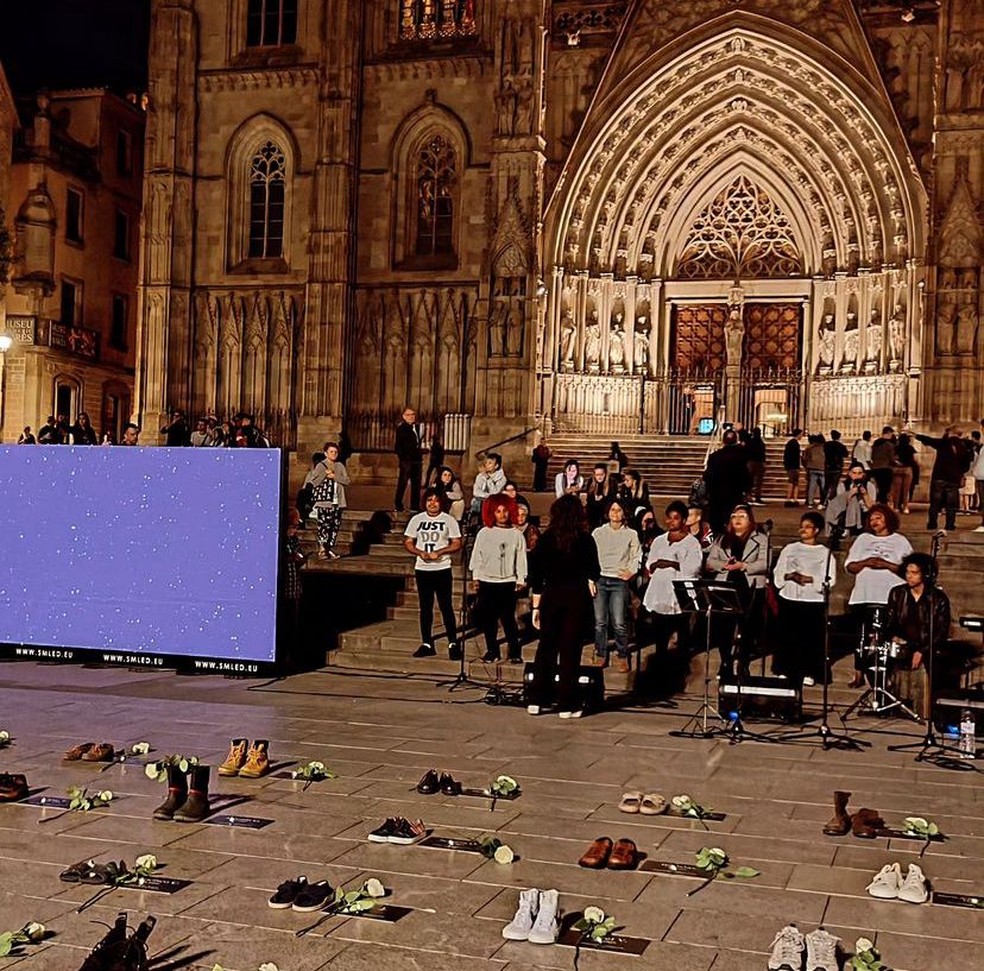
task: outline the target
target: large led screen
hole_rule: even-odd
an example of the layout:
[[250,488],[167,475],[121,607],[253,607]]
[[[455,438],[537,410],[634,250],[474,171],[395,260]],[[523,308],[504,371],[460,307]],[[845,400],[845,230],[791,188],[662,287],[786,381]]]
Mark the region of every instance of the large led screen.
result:
[[9,657],[147,665],[177,665],[205,672],[254,673],[275,661],[281,489],[281,452],[273,449],[245,449],[18,446],[0,448],[0,642]]

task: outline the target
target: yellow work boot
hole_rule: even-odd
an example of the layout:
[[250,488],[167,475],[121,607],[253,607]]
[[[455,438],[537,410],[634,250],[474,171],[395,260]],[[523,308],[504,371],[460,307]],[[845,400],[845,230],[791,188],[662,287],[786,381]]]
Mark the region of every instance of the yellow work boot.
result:
[[270,764],[268,750],[270,743],[266,740],[255,740],[250,748],[245,764],[239,771],[239,776],[245,778],[259,778],[267,774],[270,770]]
[[243,738],[232,739],[229,752],[224,762],[219,766],[217,771],[220,776],[237,776],[247,761],[247,739]]

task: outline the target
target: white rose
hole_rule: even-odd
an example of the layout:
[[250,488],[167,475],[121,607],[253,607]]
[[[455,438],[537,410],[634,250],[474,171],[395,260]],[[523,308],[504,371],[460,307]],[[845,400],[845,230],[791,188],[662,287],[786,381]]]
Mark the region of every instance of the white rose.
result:
[[36,943],[44,939],[46,929],[44,925],[38,922],[31,921],[24,927],[22,932],[30,941]]
[[149,778],[156,781],[161,768],[158,763],[150,763],[145,766],[145,775]]
[[106,803],[110,802],[114,797],[114,793],[110,790],[103,790],[98,793],[98,798],[102,801]]
[[365,882],[364,889],[365,893],[374,898],[379,898],[384,897],[386,892],[382,883],[377,878],[371,878]]
[[855,953],[858,954],[874,950],[874,945],[872,941],[866,938],[861,937],[856,940],[855,945]]
[[604,922],[605,918],[605,914],[600,908],[593,906],[585,907],[583,914],[584,919],[592,923],[599,924]]
[[277,965],[271,962],[265,962],[259,966],[258,971],[280,971]]
[[496,848],[493,855],[493,859],[497,863],[505,865],[513,862],[515,855],[512,849],[507,845],[503,844]]
[[147,754],[150,750],[150,746],[148,742],[142,741],[132,745],[130,751],[132,755],[142,755]]
[[138,868],[150,870],[156,869],[158,865],[158,861],[156,856],[152,854],[145,854],[136,858],[135,865]]

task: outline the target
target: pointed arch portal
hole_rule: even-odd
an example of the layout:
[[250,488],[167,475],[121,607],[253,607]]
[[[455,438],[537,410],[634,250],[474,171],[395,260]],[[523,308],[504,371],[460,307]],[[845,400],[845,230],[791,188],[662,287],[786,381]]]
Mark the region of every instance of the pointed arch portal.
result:
[[540,362],[540,409],[563,428],[694,432],[700,419],[720,412],[779,434],[798,421],[840,421],[844,427],[903,416],[913,388],[906,369],[919,362],[918,262],[924,251],[927,195],[884,92],[838,54],[803,33],[741,11],[704,25],[653,54],[592,105],[547,209],[544,259],[552,278]]

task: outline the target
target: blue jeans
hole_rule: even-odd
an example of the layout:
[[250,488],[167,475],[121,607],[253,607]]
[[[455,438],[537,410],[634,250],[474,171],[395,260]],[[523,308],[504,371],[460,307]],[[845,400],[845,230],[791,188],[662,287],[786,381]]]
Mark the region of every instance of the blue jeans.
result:
[[808,484],[806,498],[807,505],[811,505],[815,498],[822,502],[825,500],[825,474],[823,470],[816,470],[810,469],[808,472]]
[[608,656],[608,634],[609,620],[614,631],[616,650],[619,657],[628,657],[628,645],[626,615],[627,593],[627,582],[619,578],[601,576],[597,582],[597,594],[593,600],[595,620],[595,651],[600,656]]

